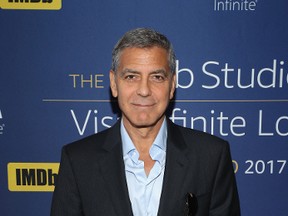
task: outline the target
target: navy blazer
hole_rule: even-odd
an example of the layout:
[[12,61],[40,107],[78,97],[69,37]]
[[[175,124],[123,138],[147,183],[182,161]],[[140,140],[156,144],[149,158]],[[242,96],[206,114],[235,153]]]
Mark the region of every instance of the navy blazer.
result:
[[[230,152],[228,143],[221,139],[206,133],[182,127],[174,124],[168,119],[167,125],[168,132],[166,162],[162,191],[158,213],[159,216],[184,216],[187,208],[187,193],[194,194],[193,205],[194,216],[240,216],[240,211],[238,195]],[[123,159],[120,129],[120,120],[113,127],[99,133],[67,145],[63,147],[59,172],[52,201],[51,216],[128,216],[133,215],[128,193]]]

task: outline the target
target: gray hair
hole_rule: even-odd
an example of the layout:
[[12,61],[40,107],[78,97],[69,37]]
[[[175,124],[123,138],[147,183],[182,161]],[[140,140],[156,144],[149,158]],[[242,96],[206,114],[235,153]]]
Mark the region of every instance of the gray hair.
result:
[[174,51],[171,43],[166,36],[152,29],[144,28],[138,28],[129,31],[125,33],[123,37],[117,42],[112,52],[112,65],[111,69],[115,72],[116,72],[119,65],[120,56],[122,51],[126,48],[130,48],[134,47],[139,48],[151,48],[155,46],[162,48],[166,50],[168,54],[168,59],[170,70],[172,74],[175,72],[176,66],[176,59]]

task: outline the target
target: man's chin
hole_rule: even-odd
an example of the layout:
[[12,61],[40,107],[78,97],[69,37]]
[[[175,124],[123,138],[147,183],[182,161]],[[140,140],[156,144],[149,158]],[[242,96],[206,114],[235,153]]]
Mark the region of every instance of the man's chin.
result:
[[131,124],[133,127],[141,129],[142,128],[147,128],[156,126],[158,123],[161,124],[162,124],[163,120],[163,118],[157,119],[158,120],[144,119],[139,119],[138,117],[138,119],[130,123],[133,123]]

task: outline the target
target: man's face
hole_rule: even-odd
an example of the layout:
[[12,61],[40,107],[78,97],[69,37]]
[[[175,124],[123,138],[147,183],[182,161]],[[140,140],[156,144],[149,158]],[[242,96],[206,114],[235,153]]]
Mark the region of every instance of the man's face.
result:
[[120,61],[116,72],[110,71],[110,82],[112,94],[114,97],[118,97],[119,106],[122,112],[122,116],[125,127],[135,127],[139,128],[155,126],[157,123],[161,124],[164,118],[164,114],[170,100],[173,96],[175,88],[175,75],[171,74],[168,61],[168,55],[165,49],[157,47],[150,48],[125,48],[120,55]]

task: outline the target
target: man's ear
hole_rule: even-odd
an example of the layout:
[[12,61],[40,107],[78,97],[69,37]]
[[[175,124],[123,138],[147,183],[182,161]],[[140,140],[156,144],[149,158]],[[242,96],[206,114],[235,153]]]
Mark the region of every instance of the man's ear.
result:
[[113,97],[115,97],[115,99],[118,95],[118,93],[116,81],[116,75],[114,71],[110,70],[109,74],[110,82],[110,87]]
[[175,72],[172,76],[172,80],[170,92],[170,100],[173,98],[176,87],[176,74]]

